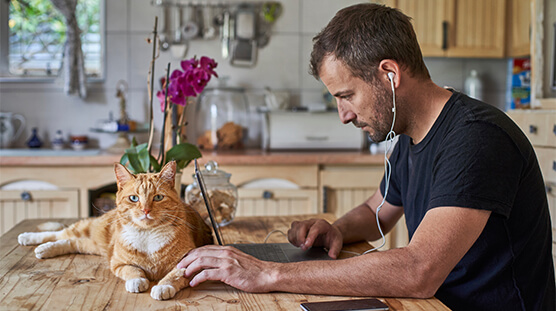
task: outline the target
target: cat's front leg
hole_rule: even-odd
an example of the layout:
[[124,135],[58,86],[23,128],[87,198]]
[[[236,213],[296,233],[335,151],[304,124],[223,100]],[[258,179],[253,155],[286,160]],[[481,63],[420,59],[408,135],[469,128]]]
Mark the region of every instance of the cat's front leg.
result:
[[177,292],[184,288],[188,286],[190,280],[184,277],[185,269],[175,268],[167,274],[160,282],[151,289],[151,297],[158,300],[164,300],[169,299],[174,297]]
[[18,241],[20,245],[36,245],[48,242],[56,241],[60,235],[62,231],[47,231],[43,232],[27,232],[19,234]]
[[118,277],[125,281],[126,281],[125,286],[127,291],[131,293],[138,293],[146,291],[149,287],[150,283],[148,279],[147,279],[143,270],[135,266],[128,265],[111,262],[111,268],[114,274]]

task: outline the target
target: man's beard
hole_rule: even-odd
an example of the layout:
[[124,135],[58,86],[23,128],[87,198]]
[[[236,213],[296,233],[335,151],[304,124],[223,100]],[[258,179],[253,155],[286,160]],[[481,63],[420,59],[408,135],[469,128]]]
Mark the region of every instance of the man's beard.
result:
[[373,129],[368,132],[370,139],[374,142],[381,142],[385,140],[392,127],[393,118],[392,105],[392,94],[388,92],[386,88],[382,87],[379,83],[373,83],[376,92],[373,100],[374,104],[373,113],[375,117],[376,121],[371,124],[357,120],[351,122],[357,127],[361,128],[365,127]]

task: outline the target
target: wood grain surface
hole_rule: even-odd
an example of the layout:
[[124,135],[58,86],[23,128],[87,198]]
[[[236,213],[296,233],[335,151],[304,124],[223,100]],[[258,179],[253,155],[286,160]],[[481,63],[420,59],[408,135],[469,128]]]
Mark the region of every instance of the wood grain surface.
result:
[[[135,294],[126,292],[124,282],[113,275],[110,271],[106,260],[99,256],[72,254],[44,260],[37,259],[34,254],[34,247],[17,244],[17,237],[21,232],[38,231],[37,226],[46,220],[35,219],[24,221],[0,237],[0,310],[234,310],[301,310],[300,303],[307,302],[348,299],[356,299],[361,297],[349,297],[279,293],[254,294],[243,292],[219,282],[206,282],[195,288],[188,288],[178,292],[172,300],[158,301],[150,297],[150,289],[145,293]],[[239,217],[230,225],[222,228],[223,237],[227,243],[242,241],[262,242],[272,230],[288,231],[291,221],[305,219],[315,216],[273,216],[271,217]],[[393,310],[450,310],[436,299],[408,299],[380,298]],[[352,245],[348,245],[344,249],[361,253],[370,247],[366,242]],[[288,240],[281,234],[277,232],[270,235],[268,242],[284,242]],[[330,214],[318,215],[331,221],[335,218]],[[60,219],[59,223],[70,224],[76,220]],[[346,253],[341,253],[344,257],[352,255]]]

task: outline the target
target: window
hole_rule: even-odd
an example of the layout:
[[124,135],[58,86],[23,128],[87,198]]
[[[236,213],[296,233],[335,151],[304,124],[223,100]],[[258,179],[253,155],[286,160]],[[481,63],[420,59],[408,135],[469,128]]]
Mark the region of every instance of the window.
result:
[[[62,64],[64,46],[66,39],[66,27],[64,18],[53,5],[50,0],[13,0],[0,2],[0,48],[0,78],[53,78],[57,76]],[[102,78],[103,74],[104,38],[103,29],[102,0],[79,0],[77,4],[76,13],[79,26],[81,30],[81,37],[86,73],[88,78]]]

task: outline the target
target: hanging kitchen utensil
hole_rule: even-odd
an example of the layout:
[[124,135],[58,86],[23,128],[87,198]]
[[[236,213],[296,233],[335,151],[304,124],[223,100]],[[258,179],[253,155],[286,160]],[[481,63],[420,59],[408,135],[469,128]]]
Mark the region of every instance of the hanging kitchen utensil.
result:
[[170,42],[172,23],[169,12],[171,4],[165,0],[157,0],[155,4],[158,6],[161,19],[161,28],[159,32],[160,48],[163,52],[170,48]]
[[220,33],[221,35],[221,42],[222,49],[221,51],[223,60],[224,59],[228,59],[229,57],[230,34],[230,31],[232,24],[230,13],[228,9],[225,9],[222,14],[222,21]]
[[184,40],[190,40],[196,37],[199,33],[199,26],[195,20],[195,16],[194,12],[195,10],[195,6],[189,3],[184,8],[183,23],[181,27],[181,32]]
[[188,44],[184,39],[182,35],[183,21],[183,6],[178,6],[172,11],[174,12],[172,21],[173,27],[172,29],[173,33],[173,42],[170,48],[173,57],[179,59],[184,58],[188,49]]
[[257,46],[260,48],[264,47],[268,44],[270,40],[271,30],[272,26],[276,20],[282,13],[282,7],[281,3],[277,2],[266,2],[262,4],[260,12],[261,17],[261,21],[259,27],[259,32],[257,36]]
[[252,67],[256,64],[258,48],[256,39],[257,37],[257,17],[255,5],[248,3],[243,3],[237,6],[234,16],[234,32],[230,43],[231,49],[231,57],[230,61],[231,65],[241,67]]
[[214,19],[214,6],[210,4],[207,4],[202,7],[203,23],[202,37],[205,39],[212,39],[216,37],[216,30],[213,23]]

